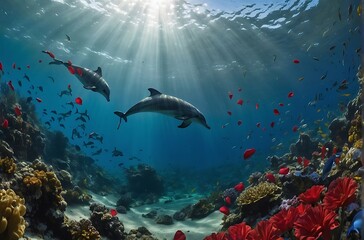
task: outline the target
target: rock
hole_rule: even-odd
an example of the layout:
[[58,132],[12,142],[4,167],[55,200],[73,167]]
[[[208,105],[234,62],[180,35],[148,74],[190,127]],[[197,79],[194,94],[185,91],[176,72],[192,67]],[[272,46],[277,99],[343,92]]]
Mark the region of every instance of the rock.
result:
[[174,224],[173,223],[173,218],[171,216],[167,215],[161,215],[157,216],[157,217],[155,221],[157,224],[170,225]]
[[336,118],[330,123],[329,127],[330,133],[330,139],[340,146],[343,146],[346,141],[348,138],[348,134],[349,126],[348,121],[344,118]]
[[156,210],[152,210],[152,211],[146,214],[142,214],[142,217],[147,218],[152,218],[152,219],[156,217],[157,215],[157,211]]
[[186,217],[186,213],[183,212],[183,211],[179,211],[175,213],[174,212],[173,219],[174,219],[178,221],[184,221]]
[[12,158],[14,154],[14,152],[12,148],[10,146],[6,141],[0,140],[0,156]]
[[127,208],[123,206],[117,206],[116,210],[117,210],[118,213],[122,214],[126,214],[127,212]]

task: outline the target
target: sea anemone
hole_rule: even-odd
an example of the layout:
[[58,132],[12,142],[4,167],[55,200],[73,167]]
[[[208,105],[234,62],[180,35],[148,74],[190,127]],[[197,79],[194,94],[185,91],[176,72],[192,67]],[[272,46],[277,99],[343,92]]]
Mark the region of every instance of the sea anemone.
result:
[[280,232],[270,221],[264,220],[259,222],[254,230],[249,234],[248,239],[252,239],[267,240],[275,240],[282,239],[281,237],[280,239],[279,232]]
[[298,211],[295,207],[291,207],[287,210],[288,209],[283,209],[279,212],[270,218],[269,220],[273,225],[275,227],[279,230],[280,234],[281,234],[292,229],[293,227],[293,225],[298,216]]
[[325,208],[331,210],[335,210],[340,207],[344,207],[356,200],[356,192],[358,188],[358,186],[357,182],[353,179],[346,177],[342,178],[339,178],[335,180],[330,184],[327,192],[323,200],[323,204]]
[[244,222],[242,222],[242,223],[234,225],[228,228],[228,231],[230,239],[247,239],[247,236],[253,231],[251,227]]
[[300,240],[307,239],[317,239],[321,237],[325,240],[331,240],[331,231],[338,227],[339,223],[334,219],[338,216],[336,213],[328,209],[325,209],[321,204],[315,207],[309,206],[306,210],[304,214],[303,214],[296,220],[294,224],[295,230],[295,237]]
[[309,204],[313,204],[319,201],[321,196],[321,193],[325,187],[321,185],[314,185],[303,193],[299,195],[299,199],[304,203]]

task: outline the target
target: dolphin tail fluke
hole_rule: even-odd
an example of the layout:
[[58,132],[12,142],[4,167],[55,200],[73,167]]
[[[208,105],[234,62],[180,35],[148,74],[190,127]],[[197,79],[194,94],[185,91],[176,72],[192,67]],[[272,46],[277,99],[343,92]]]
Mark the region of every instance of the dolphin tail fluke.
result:
[[124,113],[119,111],[115,111],[114,114],[118,116],[120,119],[117,129],[121,128],[120,127],[121,121],[123,118],[125,122],[127,122],[127,118],[125,114]]

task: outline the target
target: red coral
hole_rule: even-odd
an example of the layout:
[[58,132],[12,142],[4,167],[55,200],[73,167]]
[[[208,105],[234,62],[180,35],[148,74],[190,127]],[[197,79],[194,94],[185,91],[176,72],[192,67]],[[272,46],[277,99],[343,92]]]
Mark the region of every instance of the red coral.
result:
[[306,212],[297,219],[294,224],[295,230],[295,237],[300,240],[309,239],[317,239],[321,237],[325,240],[331,240],[331,231],[339,226],[339,223],[334,219],[338,216],[336,213],[330,210],[326,209],[321,205],[315,207],[310,206],[306,210]]
[[259,222],[254,230],[249,234],[247,239],[252,240],[258,240],[256,239],[263,240],[278,240],[282,239],[283,240],[283,238],[279,237],[279,230],[275,227],[274,227],[272,223],[266,220]]
[[242,223],[234,225],[228,228],[229,237],[233,240],[243,240],[247,239],[247,236],[253,231],[251,227],[244,222],[242,222]]
[[323,203],[326,209],[335,210],[340,207],[344,207],[353,202],[356,200],[356,194],[355,194],[358,187],[358,185],[355,180],[352,179],[347,177],[343,177],[345,178],[339,178],[335,180],[330,184],[327,192],[323,200]]
[[321,185],[314,185],[303,193],[299,195],[299,199],[304,203],[311,204],[318,202],[320,199],[321,193],[325,187]]
[[279,212],[270,218],[269,220],[273,225],[275,227],[278,229],[280,234],[281,234],[292,229],[293,227],[293,225],[299,214],[298,210],[294,207],[290,207],[287,211],[287,209],[283,209]]
[[222,232],[218,233],[213,233],[210,235],[204,238],[204,240],[230,240],[227,237],[225,232]]

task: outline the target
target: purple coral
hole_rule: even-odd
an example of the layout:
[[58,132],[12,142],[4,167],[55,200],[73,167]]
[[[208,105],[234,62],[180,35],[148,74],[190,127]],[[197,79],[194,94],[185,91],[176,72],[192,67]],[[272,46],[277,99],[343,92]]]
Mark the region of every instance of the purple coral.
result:
[[237,191],[233,188],[229,188],[225,190],[222,195],[224,200],[227,197],[229,197],[232,203],[233,202],[234,202],[239,195],[239,192]]
[[297,206],[299,204],[299,200],[297,196],[294,196],[294,197],[290,199],[286,199],[282,200],[282,202],[279,208],[280,210],[284,209],[288,210],[289,208],[293,206]]

